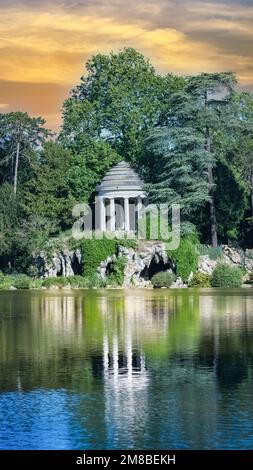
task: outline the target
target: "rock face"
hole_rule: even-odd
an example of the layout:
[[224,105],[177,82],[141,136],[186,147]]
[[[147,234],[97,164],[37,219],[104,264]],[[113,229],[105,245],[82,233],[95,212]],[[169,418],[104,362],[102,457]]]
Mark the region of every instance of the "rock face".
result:
[[[123,288],[136,287],[144,287],[151,288],[152,286],[150,279],[156,273],[162,271],[167,271],[176,272],[176,267],[172,260],[168,257],[165,244],[158,241],[139,241],[137,249],[127,248],[123,246],[119,246],[117,252],[103,261],[97,269],[97,273],[104,279],[109,275],[111,264],[119,257],[125,257],[126,261]],[[35,259],[34,264],[38,267],[39,277],[43,278],[60,276],[67,277],[82,274],[83,268],[83,261],[80,249],[71,250],[64,244],[49,250],[51,254],[41,251]],[[218,262],[224,262],[234,266],[243,267],[247,273],[253,273],[253,250],[245,250],[237,249],[224,245],[222,255],[217,259],[213,260],[207,255],[203,255],[199,257],[198,272],[211,275]],[[178,288],[187,287],[179,277],[172,284],[171,288]],[[246,280],[249,274],[246,274]]]
[[41,251],[37,257],[35,258],[34,263],[37,267],[39,272],[39,276],[43,278],[61,276],[66,277],[81,273],[82,265],[82,258],[80,249],[72,250],[65,248],[61,250],[53,252],[51,256],[47,255],[45,252]]
[[209,255],[204,255],[199,257],[198,270],[199,272],[211,275],[213,271],[217,264],[223,262],[235,266],[244,268],[248,272],[253,272],[253,254],[252,250],[248,250],[244,251],[241,249],[237,249],[230,247],[226,245],[223,245],[223,253],[218,259],[214,260],[210,259]]
[[211,275],[213,271],[217,264],[218,260],[212,260],[208,255],[204,255],[199,257],[198,266],[198,272],[206,274]]
[[123,287],[127,288],[130,287],[152,287],[150,279],[156,272],[168,270],[173,270],[175,267],[170,259],[168,258],[164,243],[153,241],[146,241],[144,242],[140,242],[137,249],[127,248],[120,245],[117,254],[109,257],[98,267],[97,271],[100,276],[105,279],[110,263],[118,257],[124,256],[126,258],[127,262],[124,272],[124,280]]

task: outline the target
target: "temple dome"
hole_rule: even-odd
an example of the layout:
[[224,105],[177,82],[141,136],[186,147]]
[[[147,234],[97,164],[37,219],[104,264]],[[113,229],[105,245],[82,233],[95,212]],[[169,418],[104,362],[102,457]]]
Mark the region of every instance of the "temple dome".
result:
[[97,187],[97,191],[104,193],[114,191],[112,192],[123,191],[142,191],[143,186],[143,182],[135,171],[131,167],[127,162],[121,160],[121,162],[112,167],[105,175],[101,182]]

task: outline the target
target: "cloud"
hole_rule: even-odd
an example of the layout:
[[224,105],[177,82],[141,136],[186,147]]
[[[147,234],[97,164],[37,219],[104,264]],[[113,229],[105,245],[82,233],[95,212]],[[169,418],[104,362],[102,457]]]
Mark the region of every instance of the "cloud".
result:
[[251,46],[253,37],[252,27],[253,11],[252,1],[226,0],[221,1],[179,0],[130,0],[126,2],[119,0],[57,0],[53,1],[21,0],[0,0],[0,12],[1,16],[0,33],[0,102],[9,103],[9,107],[18,106],[27,107],[28,111],[49,116],[51,122],[57,118],[60,107],[60,100],[67,95],[67,90],[79,81],[80,75],[84,73],[84,64],[90,56],[99,52],[106,53],[127,46],[134,47],[149,57],[159,71],[186,74],[208,71],[235,70],[242,84],[253,87],[253,50]]
[[[36,117],[41,116],[47,121],[48,127],[55,129],[59,126],[59,117],[62,106],[63,100],[68,97],[69,91],[69,87],[65,87],[59,84],[43,83],[33,83],[9,81],[0,81],[0,111],[8,112],[13,111],[29,111],[30,114]],[[1,104],[5,101],[7,104]]]

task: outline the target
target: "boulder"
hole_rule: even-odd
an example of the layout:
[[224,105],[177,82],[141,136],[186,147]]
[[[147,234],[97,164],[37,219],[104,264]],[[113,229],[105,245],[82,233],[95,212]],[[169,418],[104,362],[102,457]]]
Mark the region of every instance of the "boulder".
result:
[[82,257],[80,249],[71,250],[63,247],[61,250],[56,250],[49,256],[45,251],[41,251],[34,259],[34,263],[37,267],[39,272],[39,277],[43,278],[60,276],[67,277],[72,276],[81,272],[82,264]]
[[210,259],[208,255],[201,255],[203,256],[199,256],[198,267],[198,272],[200,272],[206,274],[211,275],[213,271],[217,264],[217,260],[214,260]]
[[187,283],[186,285],[180,277],[178,277],[175,281],[170,287],[171,288],[187,288]]

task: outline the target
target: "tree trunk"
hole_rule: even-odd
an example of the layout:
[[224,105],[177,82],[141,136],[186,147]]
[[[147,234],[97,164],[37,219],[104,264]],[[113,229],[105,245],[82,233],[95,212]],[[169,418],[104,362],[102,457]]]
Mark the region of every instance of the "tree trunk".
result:
[[251,171],[250,185],[251,191],[251,214],[253,217],[253,168],[252,166]]
[[211,198],[210,205],[210,216],[211,236],[211,242],[213,247],[217,247],[218,246],[217,227],[216,210],[214,198],[213,189],[213,172],[211,167],[209,167],[208,170],[208,180],[210,188],[210,193]]
[[[210,217],[211,237],[211,241],[212,247],[216,247],[218,246],[217,225],[216,210],[214,196],[214,185],[213,174],[213,170],[211,166],[209,166],[208,169],[208,176],[209,190],[211,199],[210,204]],[[210,136],[209,129],[207,131],[206,145],[206,149],[210,154],[211,152],[211,140]]]
[[14,193],[16,196],[17,188],[18,171],[19,160],[20,152],[20,142],[17,143],[16,157],[15,162],[14,179]]

